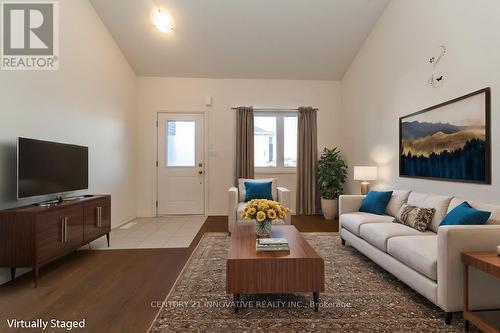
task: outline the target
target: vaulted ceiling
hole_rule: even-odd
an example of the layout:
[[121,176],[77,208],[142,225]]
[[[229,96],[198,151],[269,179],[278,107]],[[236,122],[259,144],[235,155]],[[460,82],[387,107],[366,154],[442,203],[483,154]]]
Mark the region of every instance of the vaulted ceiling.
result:
[[[127,58],[137,75],[148,76],[227,78],[297,79],[317,79],[340,80],[390,0],[98,0],[91,0],[93,6]],[[170,33],[161,33],[153,27],[151,18],[154,9],[159,7],[170,12],[175,21],[175,30]]]

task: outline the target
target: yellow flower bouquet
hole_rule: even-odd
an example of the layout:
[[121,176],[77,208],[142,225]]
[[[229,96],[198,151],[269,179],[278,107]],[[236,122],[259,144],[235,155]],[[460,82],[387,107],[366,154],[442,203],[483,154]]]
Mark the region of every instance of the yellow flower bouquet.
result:
[[246,204],[241,214],[241,218],[246,219],[256,219],[256,234],[259,236],[265,236],[269,235],[271,229],[272,221],[285,218],[290,212],[289,208],[282,205],[278,202],[272,200],[262,199],[253,199]]

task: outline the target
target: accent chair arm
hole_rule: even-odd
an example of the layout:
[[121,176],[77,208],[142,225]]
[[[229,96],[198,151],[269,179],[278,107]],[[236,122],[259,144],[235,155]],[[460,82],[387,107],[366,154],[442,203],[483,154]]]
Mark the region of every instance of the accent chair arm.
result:
[[[290,207],[291,203],[291,191],[283,187],[277,187],[278,202],[287,207]],[[284,220],[285,224],[291,224],[291,217],[289,214]]]
[[343,214],[348,213],[357,212],[359,209],[363,200],[366,196],[367,195],[340,195],[339,198],[339,216]]
[[228,228],[230,233],[236,225],[238,217],[237,216],[237,210],[239,201],[239,197],[238,188],[236,187],[231,187],[228,191]]
[[[438,281],[437,300],[439,304],[446,312],[461,311],[463,306],[463,278],[464,274],[461,256],[462,252],[475,251],[496,251],[496,246],[500,244],[500,225],[450,225],[438,227],[437,239],[438,245],[437,277]],[[471,270],[469,270],[471,287],[474,286],[473,292],[470,296],[470,303],[473,308],[500,307],[500,283],[498,283],[498,279],[483,273],[474,272],[474,277]]]

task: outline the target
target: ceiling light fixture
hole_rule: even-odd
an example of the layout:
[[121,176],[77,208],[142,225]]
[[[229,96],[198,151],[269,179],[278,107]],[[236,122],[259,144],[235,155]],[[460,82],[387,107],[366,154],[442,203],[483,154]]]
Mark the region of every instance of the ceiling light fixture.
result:
[[162,32],[168,32],[173,31],[174,27],[174,24],[173,19],[169,13],[159,9],[154,12],[153,17],[153,24],[156,28],[157,29]]

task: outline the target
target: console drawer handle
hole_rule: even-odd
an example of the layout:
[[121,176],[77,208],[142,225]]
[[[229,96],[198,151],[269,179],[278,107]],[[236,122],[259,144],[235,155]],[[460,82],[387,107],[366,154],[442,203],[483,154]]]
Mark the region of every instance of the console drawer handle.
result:
[[61,221],[61,242],[64,243],[65,241],[65,218],[62,218]]
[[67,227],[69,219],[68,217],[63,217],[65,218],[61,219],[61,241],[62,243],[66,243],[68,241],[67,232]]
[[64,226],[65,238],[65,242],[68,242],[68,234],[67,230],[68,228],[68,224],[69,218],[67,217],[65,217],[64,222]]
[[97,227],[102,227],[102,206],[101,208],[100,206],[96,208],[97,210]]

